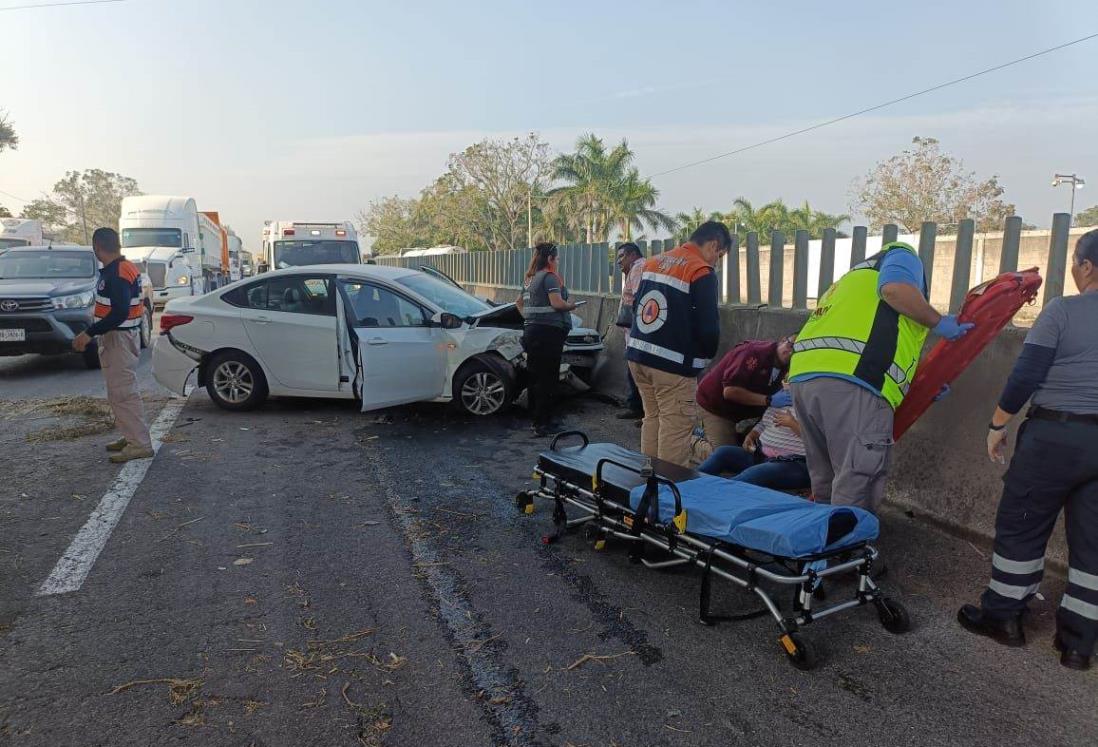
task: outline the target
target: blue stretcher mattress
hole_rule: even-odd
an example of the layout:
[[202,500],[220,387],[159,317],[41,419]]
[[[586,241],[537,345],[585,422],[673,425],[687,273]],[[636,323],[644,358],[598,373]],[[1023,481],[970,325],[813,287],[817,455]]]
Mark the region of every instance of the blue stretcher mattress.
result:
[[[679,490],[687,513],[687,531],[693,535],[730,543],[774,556],[796,558],[828,553],[875,539],[880,531],[876,516],[862,509],[818,504],[773,490],[709,475],[656,459],[650,460],[638,452],[611,443],[586,443],[582,446],[567,446],[540,453],[538,461],[539,468],[577,485],[590,486],[592,477],[602,463],[600,489],[603,495],[623,505],[627,503],[635,510],[645,489],[640,470],[649,460],[657,474],[675,483]],[[667,485],[660,485],[659,518],[662,523],[670,522],[674,511],[674,500]]]
[[[838,550],[877,538],[880,524],[873,514],[860,508],[818,504],[766,488],[707,475],[701,475],[675,484],[681,495],[682,508],[687,512],[687,532],[785,558],[799,558]],[[660,485],[658,518],[664,523],[670,522],[674,514],[674,498],[668,486]],[[828,535],[838,517],[853,525],[850,531],[828,544]],[[630,489],[630,502],[633,509],[637,509],[645,489],[642,484]]]

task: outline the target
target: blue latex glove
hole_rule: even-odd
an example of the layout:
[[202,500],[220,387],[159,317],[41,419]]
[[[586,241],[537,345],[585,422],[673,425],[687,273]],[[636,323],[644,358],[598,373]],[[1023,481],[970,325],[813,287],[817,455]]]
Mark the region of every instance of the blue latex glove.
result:
[[933,401],[937,402],[947,397],[951,392],[951,388],[949,384],[943,384],[940,389],[938,393],[934,396]]
[[771,396],[770,407],[783,408],[790,407],[792,404],[792,396],[788,391],[784,389]]
[[954,341],[964,336],[967,332],[975,326],[973,323],[958,323],[956,315],[943,315],[938,324],[931,330],[936,334],[950,341]]

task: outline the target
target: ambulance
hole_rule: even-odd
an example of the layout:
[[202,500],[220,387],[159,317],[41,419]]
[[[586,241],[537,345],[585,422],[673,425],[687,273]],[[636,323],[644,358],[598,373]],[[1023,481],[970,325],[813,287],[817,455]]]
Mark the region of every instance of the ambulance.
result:
[[362,264],[362,253],[354,226],[350,221],[330,222],[306,221],[266,221],[263,229],[259,271],[282,269],[290,267],[323,264]]

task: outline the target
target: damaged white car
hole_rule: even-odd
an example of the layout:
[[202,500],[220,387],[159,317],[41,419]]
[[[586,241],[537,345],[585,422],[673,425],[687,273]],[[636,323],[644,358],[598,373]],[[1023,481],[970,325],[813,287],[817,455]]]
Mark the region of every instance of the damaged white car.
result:
[[230,411],[257,408],[269,396],[359,398],[365,411],[416,401],[453,401],[470,414],[490,415],[506,407],[521,389],[521,323],[515,328],[513,307],[492,307],[445,281],[421,271],[374,265],[323,265],[280,270],[242,281],[197,298],[174,299],[165,308],[153,357],[153,373],[159,383],[174,393],[187,394],[188,383],[205,387],[214,403]]

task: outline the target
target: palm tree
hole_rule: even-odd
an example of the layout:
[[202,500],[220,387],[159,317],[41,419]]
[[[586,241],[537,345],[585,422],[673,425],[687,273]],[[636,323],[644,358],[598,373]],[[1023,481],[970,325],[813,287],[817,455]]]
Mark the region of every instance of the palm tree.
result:
[[724,216],[718,212],[704,213],[699,207],[694,207],[690,213],[680,212],[673,218],[678,226],[674,236],[675,242],[679,244],[685,243],[693,232],[703,223],[711,220],[720,221],[726,220]]
[[655,208],[659,193],[649,180],[641,178],[637,169],[633,167],[622,182],[616,185],[611,200],[611,215],[622,237],[627,241],[631,240],[633,229],[642,230],[645,225],[654,230],[663,229],[669,232],[674,231],[676,223],[673,218]]
[[565,184],[550,191],[549,198],[553,210],[563,211],[570,216],[569,225],[583,234],[588,244],[608,240],[610,231],[615,228],[627,239],[645,225],[673,230],[673,219],[655,208],[658,192],[648,179],[643,179],[632,163],[634,155],[625,139],[609,151],[601,138],[589,133],[577,139],[575,153],[558,155],[553,164],[553,178]]

